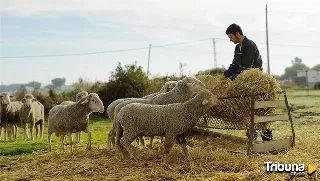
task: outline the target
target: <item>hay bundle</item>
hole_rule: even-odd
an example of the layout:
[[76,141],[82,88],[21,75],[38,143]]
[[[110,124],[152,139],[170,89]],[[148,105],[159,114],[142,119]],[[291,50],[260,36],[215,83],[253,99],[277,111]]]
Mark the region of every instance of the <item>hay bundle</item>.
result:
[[228,90],[228,95],[231,96],[241,96],[254,94],[258,94],[265,93],[264,95],[257,96],[258,100],[275,100],[276,98],[277,92],[281,91],[281,89],[275,78],[270,75],[266,74],[264,74],[261,70],[257,69],[248,69],[239,74],[233,82]]
[[[220,80],[225,80],[219,76],[219,78],[212,79],[215,81],[215,84],[224,84],[210,89],[215,91],[212,92],[220,97],[218,106],[214,107],[208,112],[208,116],[215,118],[222,119],[226,122],[236,124],[240,127],[248,127],[250,118],[251,94],[260,94],[262,95],[255,96],[256,100],[273,100],[277,99],[277,92],[281,91],[281,89],[275,78],[269,75],[264,73],[258,69],[248,69],[237,76],[237,78],[233,81],[231,81],[226,84],[227,81],[217,81]],[[256,110],[255,114],[260,115],[264,115],[272,113],[274,109],[260,109]],[[269,124],[260,124],[256,125],[262,129],[269,126]],[[223,98],[219,95],[223,95],[223,97],[231,97],[229,98]]]
[[211,92],[219,97],[226,97],[227,95],[227,91],[231,85],[232,83],[232,81],[224,76],[222,75],[213,76],[211,75],[199,75],[195,78],[197,78],[205,84],[206,86]]

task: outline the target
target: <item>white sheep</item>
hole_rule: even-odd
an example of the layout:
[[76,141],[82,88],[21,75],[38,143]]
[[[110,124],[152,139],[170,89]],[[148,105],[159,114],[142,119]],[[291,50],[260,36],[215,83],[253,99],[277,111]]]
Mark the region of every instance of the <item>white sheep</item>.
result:
[[[164,85],[160,90],[159,92],[150,94],[145,96],[141,98],[126,98],[118,99],[112,102],[107,108],[107,112],[110,120],[113,121],[114,119],[115,107],[119,104],[126,101],[136,99],[150,99],[159,94],[168,92],[174,88],[177,84],[177,81],[167,81]],[[115,142],[115,129],[112,128],[107,135],[107,150],[110,150],[111,147],[114,146]],[[141,137],[139,137],[139,139],[142,145],[144,145],[144,139]],[[151,142],[150,144],[152,145],[153,136],[150,141]],[[161,139],[162,141],[162,138]]]
[[[82,91],[76,94],[76,102],[83,98],[84,96],[85,98],[88,94],[88,92],[86,91]],[[80,143],[81,139],[81,132],[77,132],[75,133],[77,142]],[[64,102],[60,103],[60,105],[68,105],[76,103],[73,101],[62,101]],[[89,120],[89,117],[88,118]]]
[[60,136],[61,148],[64,152],[64,143],[63,143],[65,135],[68,135],[70,148],[73,153],[73,146],[72,133],[83,131],[88,134],[88,140],[87,149],[91,149],[91,132],[88,126],[89,122],[88,117],[91,113],[96,112],[104,113],[104,107],[102,102],[97,93],[90,93],[89,95],[81,99],[75,103],[70,105],[57,105],[52,108],[49,112],[48,121],[48,143],[49,151],[51,151],[51,136],[54,132],[58,136]]
[[189,132],[196,124],[200,117],[204,115],[211,107],[218,104],[218,98],[206,89],[200,91],[192,98],[186,102],[182,103],[176,103],[165,105],[155,105],[136,103],[129,104],[122,108],[116,116],[117,123],[116,140],[116,146],[121,152],[126,159],[128,153],[132,158],[138,159],[138,153],[131,144],[139,135],[148,136],[165,136],[164,144],[165,148],[164,152],[166,155],[170,151],[175,140],[180,144],[184,153],[185,157],[188,157],[187,144],[185,138],[185,134]]
[[19,112],[23,103],[19,101],[11,101],[10,97],[14,97],[8,94],[10,93],[5,92],[0,94],[1,114],[1,123],[4,129],[4,140],[7,141],[7,137],[8,135],[11,140],[11,135],[13,135],[13,138],[16,139],[17,137],[18,130],[18,126],[21,126],[21,121],[19,116]]
[[[205,88],[205,84],[203,83],[199,80],[193,77],[186,77],[181,80],[178,81],[176,86],[173,89],[166,93],[162,93],[150,99],[135,99],[126,101],[119,104],[115,107],[115,113],[114,111],[115,119],[113,122],[113,126],[109,134],[109,138],[107,138],[111,140],[115,139],[116,134],[115,133],[117,122],[116,117],[121,108],[128,104],[133,103],[140,103],[158,105],[164,105],[174,103],[182,103],[190,99],[196,92]],[[152,141],[151,143],[150,147],[151,145],[152,147]]]
[[19,115],[22,125],[24,129],[24,140],[26,140],[28,136],[27,129],[27,124],[30,124],[30,131],[32,139],[33,141],[34,139],[34,130],[36,127],[36,136],[38,139],[38,131],[39,133],[38,124],[40,127],[40,136],[41,140],[43,138],[44,120],[44,106],[31,94],[26,94],[22,100],[21,101],[23,104],[20,110]]

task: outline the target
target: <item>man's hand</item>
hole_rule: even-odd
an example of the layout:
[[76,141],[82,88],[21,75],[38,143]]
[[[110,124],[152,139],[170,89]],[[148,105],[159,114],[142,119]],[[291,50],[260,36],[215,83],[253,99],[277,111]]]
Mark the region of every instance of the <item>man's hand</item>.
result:
[[225,71],[224,72],[224,76],[228,78],[232,77],[233,75],[237,73],[238,67],[233,64],[230,64],[229,68]]

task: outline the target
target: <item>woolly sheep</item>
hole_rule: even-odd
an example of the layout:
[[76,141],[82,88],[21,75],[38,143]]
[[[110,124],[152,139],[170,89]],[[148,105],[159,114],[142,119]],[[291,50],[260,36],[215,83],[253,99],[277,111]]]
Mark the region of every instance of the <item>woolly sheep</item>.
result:
[[195,126],[200,117],[204,115],[207,110],[218,104],[218,98],[207,89],[203,89],[196,94],[193,98],[183,103],[176,103],[165,105],[155,105],[136,103],[132,103],[127,105],[121,109],[117,116],[117,130],[116,143],[121,143],[116,145],[126,159],[128,152],[131,157],[138,159],[138,152],[135,152],[134,148],[131,144],[138,135],[149,136],[165,136],[164,144],[165,148],[164,152],[165,154],[169,153],[175,140],[177,140],[182,148],[185,157],[188,157],[188,153],[186,145],[185,134]]
[[[114,112],[116,106],[121,103],[128,100],[139,99],[148,99],[152,98],[157,95],[163,93],[169,92],[171,90],[176,86],[177,82],[178,81],[167,81],[157,94],[155,93],[147,95],[141,98],[128,98],[118,99],[112,102],[107,108],[107,112],[110,120],[113,121],[114,119]],[[114,146],[115,140],[115,129],[112,128],[109,132],[107,136],[107,150],[111,150],[110,149],[113,143]],[[138,137],[143,146],[144,144],[144,140],[142,137]],[[152,146],[152,142],[151,140],[151,144]],[[150,139],[153,140],[153,139],[154,138]]]
[[188,100],[198,91],[206,87],[205,86],[200,80],[199,80],[193,77],[186,77],[181,80],[178,81],[176,86],[173,89],[166,93],[159,94],[156,96],[150,99],[145,100],[143,99],[137,99],[131,100],[118,104],[115,109],[115,120],[112,122],[114,123],[111,131],[109,132],[110,140],[116,139],[115,138],[115,129],[116,131],[115,125],[117,125],[116,121],[116,117],[121,108],[128,104],[133,103],[142,103],[146,104],[163,105],[174,103],[180,103],[184,102]]
[[43,138],[44,118],[44,106],[31,94],[26,94],[22,100],[21,101],[23,104],[20,110],[19,115],[22,125],[24,129],[24,140],[28,139],[27,138],[27,124],[30,124],[30,131],[32,140],[34,140],[34,130],[36,127],[36,136],[38,139],[38,124],[40,127],[40,136],[41,140]]
[[18,130],[18,126],[21,126],[21,121],[19,117],[19,112],[21,108],[22,104],[22,102],[18,101],[12,101],[11,102],[10,97],[14,97],[8,94],[10,93],[5,92],[0,94],[1,110],[1,123],[4,129],[4,140],[7,141],[7,136],[11,137],[12,134],[15,140],[17,137]]
[[[86,91],[82,91],[76,94],[76,102],[83,98],[84,96],[85,98],[88,94],[88,92]],[[75,133],[77,142],[80,143],[81,139],[81,132],[77,132]],[[59,105],[68,105],[76,103],[73,101],[64,101]]]
[[49,151],[51,151],[51,136],[54,132],[58,136],[60,136],[61,148],[64,152],[64,145],[63,143],[65,135],[68,135],[70,148],[73,153],[73,143],[71,134],[76,132],[83,131],[88,134],[88,140],[87,149],[91,149],[91,132],[88,127],[88,117],[91,113],[96,112],[104,113],[104,107],[102,102],[97,93],[90,93],[89,95],[81,99],[75,103],[70,105],[57,105],[52,108],[49,112],[48,121],[48,143]]

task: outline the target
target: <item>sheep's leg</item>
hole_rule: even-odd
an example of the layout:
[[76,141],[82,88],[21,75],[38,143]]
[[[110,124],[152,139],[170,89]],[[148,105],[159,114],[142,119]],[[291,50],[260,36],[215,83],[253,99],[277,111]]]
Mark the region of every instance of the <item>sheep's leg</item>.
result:
[[108,134],[107,139],[107,150],[109,151],[111,149],[112,145],[114,146],[117,144],[115,143],[116,137],[115,139],[116,135],[116,129],[115,122],[114,120],[113,125],[111,129]]
[[143,136],[139,136],[138,138],[140,141],[142,146],[145,146],[145,142]]
[[176,137],[177,136],[166,134],[164,142],[164,148],[165,146],[164,151],[165,152],[163,153],[168,154],[172,148],[174,141],[175,143]]
[[42,139],[43,138],[44,124],[44,119],[41,119],[40,122],[40,138]]
[[8,136],[8,140],[11,140],[12,138],[12,124],[8,124],[7,131]]
[[15,123],[13,126],[14,132],[14,138],[16,141],[18,132],[18,127]]
[[75,133],[76,135],[76,139],[79,144],[81,141],[81,131],[80,131]]
[[1,136],[2,130],[2,125],[0,125],[0,142],[1,140],[2,136],[1,138],[2,134]]
[[7,138],[8,134],[7,136],[8,132],[8,125],[6,122],[4,125],[4,140],[7,141]]
[[24,141],[26,141],[28,136],[26,135],[28,134],[27,131],[27,125],[24,121],[23,125],[24,133]]
[[139,134],[133,134],[135,133],[128,135],[127,132],[124,132],[122,138],[120,139],[120,143],[123,147],[130,155],[132,157],[137,160],[138,158],[139,160],[139,154],[134,148],[131,144],[135,139],[138,135]]
[[65,147],[64,142],[65,136],[63,133],[60,137],[60,142],[62,151],[64,152],[65,151]]
[[34,136],[37,138],[39,138],[39,134],[38,136],[39,132],[39,125],[37,123],[35,126],[36,135]]
[[30,130],[32,141],[34,141],[34,132],[35,126],[35,122],[32,122],[30,126]]
[[188,158],[189,154],[188,153],[187,146],[187,142],[184,136],[182,135],[180,136],[178,136],[177,140],[182,149],[182,150],[184,154],[185,158]]
[[69,142],[71,153],[73,153],[73,139],[72,134],[70,131],[68,134]]
[[112,128],[109,132],[108,134],[107,132],[107,151],[109,151],[111,149],[112,145],[115,146],[115,140],[116,139],[112,140],[113,134],[112,136],[113,132],[112,134],[113,130]]
[[91,132],[88,127],[83,131],[88,134],[88,140],[87,149],[90,150],[91,150]]
[[148,146],[148,147],[152,148],[153,142],[153,140],[154,136],[151,136],[150,138],[150,142]]
[[118,143],[114,145],[116,149],[117,150],[121,152],[124,158],[124,159],[128,159],[129,157],[129,153],[127,151],[120,142],[121,137],[122,139],[123,134],[123,130],[120,124],[119,124],[116,130],[116,137],[115,142]]
[[64,139],[66,145],[70,144],[68,142],[68,138],[66,136]]
[[48,150],[51,151],[52,151],[51,142],[51,137],[52,133],[48,133]]

